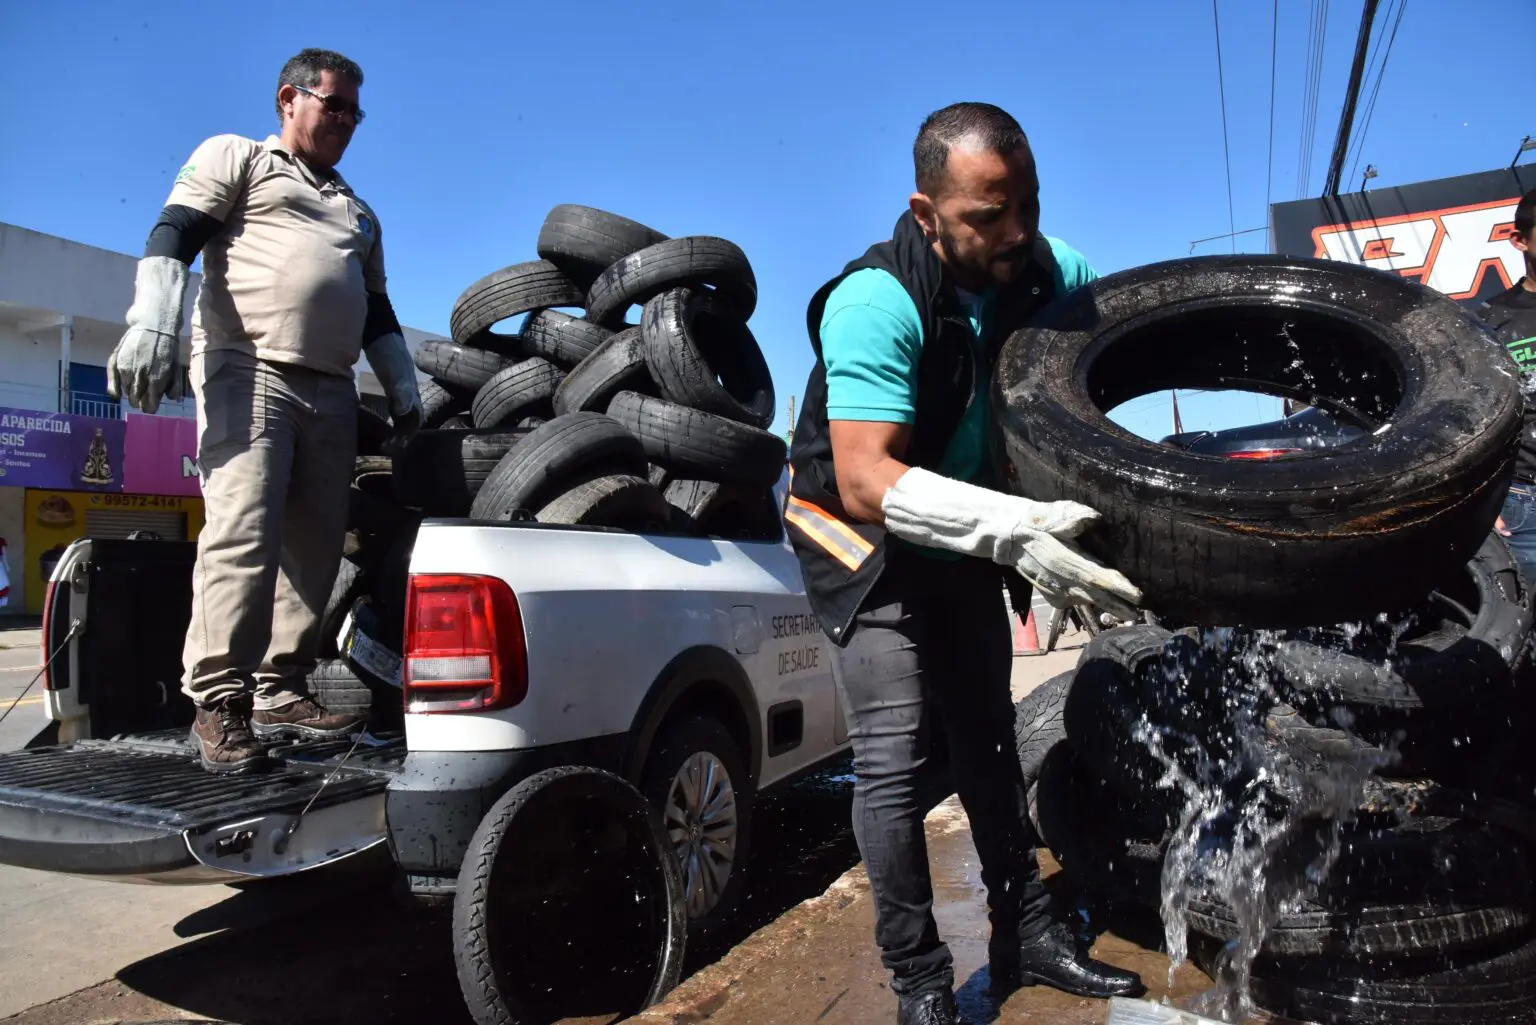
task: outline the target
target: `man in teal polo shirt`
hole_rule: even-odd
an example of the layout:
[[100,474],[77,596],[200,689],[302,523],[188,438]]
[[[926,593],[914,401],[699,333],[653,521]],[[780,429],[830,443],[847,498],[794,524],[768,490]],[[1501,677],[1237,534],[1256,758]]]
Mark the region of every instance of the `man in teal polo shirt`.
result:
[[913,146],[917,189],[892,233],[816,292],[806,316],[816,357],[791,450],[792,481],[785,517],[814,613],[838,649],[840,687],[855,759],[854,828],[876,903],[876,938],[899,1001],[899,1025],[949,1025],[957,1021],[951,953],[938,936],[923,829],[922,789],[931,769],[928,734],[934,710],[946,730],[955,784],[971,825],[991,914],[989,961],[994,989],[1039,983],[1098,998],[1140,991],[1136,975],[1090,960],[1041,884],[1013,732],[1011,633],[1003,599],[1005,585],[1027,609],[1030,584],[1055,605],[1085,601],[1131,616],[1141,593],[1122,575],[1087,558],[1070,541],[1098,516],[1073,502],[1035,502],[996,490],[988,455],[990,378],[1003,339],[1052,298],[1093,280],[1094,273],[1077,250],[1039,231],[1039,181],[1026,137],[1012,116],[990,104],[960,103],[929,115]]

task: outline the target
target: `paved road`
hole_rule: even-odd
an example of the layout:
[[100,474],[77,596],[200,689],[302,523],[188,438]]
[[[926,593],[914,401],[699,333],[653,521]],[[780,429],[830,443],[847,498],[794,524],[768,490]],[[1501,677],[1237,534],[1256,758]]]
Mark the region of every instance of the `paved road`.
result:
[[14,750],[22,746],[47,724],[43,711],[43,700],[40,681],[35,683],[41,660],[39,631],[30,629],[14,630],[0,630],[0,715],[19,697],[25,693],[0,726],[0,751]]
[[[156,887],[78,879],[0,866],[0,1017],[9,1025],[60,1025],[96,1021],[150,1021],[189,1016],[252,1025],[350,1021],[467,1024],[452,960],[452,935],[446,917],[404,910],[390,897],[390,865],[362,862],[297,878],[237,888],[228,886]],[[720,957],[737,941],[825,887],[858,860],[849,822],[851,782],[845,765],[762,801],[757,817],[753,885],[735,928],[710,949],[691,951],[689,971]],[[36,674],[37,641],[1,631],[0,696],[7,704]],[[1050,655],[1015,659],[1015,695],[1073,664],[1081,638],[1073,636]],[[28,730],[9,721],[0,726],[0,749],[15,750]],[[20,705],[11,717],[34,728],[42,724],[41,705]]]

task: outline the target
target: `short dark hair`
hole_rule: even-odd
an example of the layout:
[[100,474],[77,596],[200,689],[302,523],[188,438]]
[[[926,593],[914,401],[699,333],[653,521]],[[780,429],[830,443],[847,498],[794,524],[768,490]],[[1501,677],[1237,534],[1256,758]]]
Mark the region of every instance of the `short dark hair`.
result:
[[916,186],[920,192],[932,196],[942,187],[949,152],[955,144],[972,137],[990,152],[1006,154],[1028,146],[1027,136],[1017,121],[1007,112],[992,104],[976,102],[959,102],[934,111],[923,121],[915,141],[913,151]]
[[[284,85],[292,85],[313,88],[319,85],[322,71],[329,71],[348,78],[357,86],[361,87],[364,79],[362,70],[358,64],[335,51],[313,48],[305,48],[286,62],[280,73],[277,88],[279,92]],[[275,106],[281,120],[281,103],[275,100]]]
[[1524,194],[1517,205],[1514,217],[1514,229],[1516,234],[1523,239],[1528,238],[1536,227],[1536,189],[1532,189]]

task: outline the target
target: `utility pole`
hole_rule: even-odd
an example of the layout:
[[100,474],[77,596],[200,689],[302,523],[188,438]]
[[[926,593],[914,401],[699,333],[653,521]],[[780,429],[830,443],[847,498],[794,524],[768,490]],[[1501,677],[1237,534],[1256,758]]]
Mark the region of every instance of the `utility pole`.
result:
[[1337,196],[1365,66],[1372,24],[1379,0],[1365,0],[1360,27],[1346,94],[1323,193],[1328,196]]
[[786,443],[792,443],[793,439],[795,419],[795,395],[790,395],[788,402],[788,414],[786,436]]

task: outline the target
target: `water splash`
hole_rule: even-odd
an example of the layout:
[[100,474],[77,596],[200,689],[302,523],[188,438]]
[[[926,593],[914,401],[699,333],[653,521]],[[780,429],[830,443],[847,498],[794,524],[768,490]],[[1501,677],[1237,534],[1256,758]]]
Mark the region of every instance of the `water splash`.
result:
[[[1343,835],[1365,797],[1371,773],[1394,758],[1393,751],[1363,748],[1357,757],[1324,759],[1273,727],[1273,714],[1292,712],[1277,693],[1272,665],[1278,636],[1267,632],[1208,628],[1195,644],[1176,635],[1165,650],[1159,669],[1166,702],[1155,719],[1144,715],[1134,733],[1164,768],[1158,786],[1172,791],[1178,811],[1164,858],[1160,910],[1170,962],[1169,979],[1188,956],[1187,934],[1191,907],[1221,906],[1232,921],[1231,937],[1216,955],[1212,975],[1216,985],[1189,1004],[1190,1011],[1226,1022],[1243,1023],[1255,1012],[1248,994],[1252,968],[1274,923],[1317,895],[1338,858]],[[1347,639],[1381,632],[1357,624]],[[1405,628],[1385,631],[1394,648]]]

